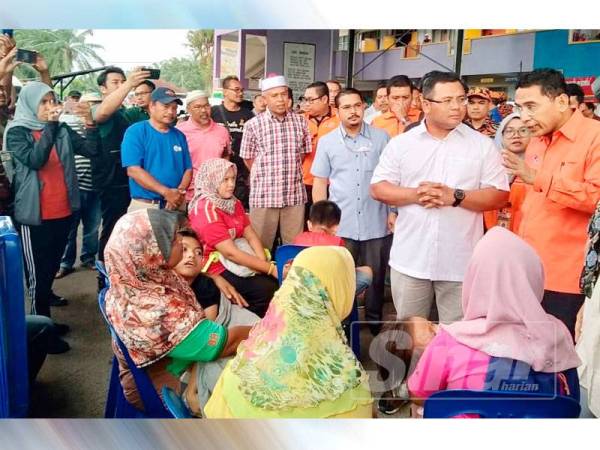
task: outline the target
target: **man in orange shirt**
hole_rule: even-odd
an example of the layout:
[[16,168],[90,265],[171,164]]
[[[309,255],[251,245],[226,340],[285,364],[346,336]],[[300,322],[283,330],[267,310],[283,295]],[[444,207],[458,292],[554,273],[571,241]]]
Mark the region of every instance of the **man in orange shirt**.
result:
[[314,176],[311,173],[311,168],[316,152],[318,141],[324,135],[335,129],[339,126],[339,119],[330,104],[328,84],[319,81],[311,84],[306,88],[303,98],[304,107],[307,111],[304,115],[307,120],[312,144],[312,152],[305,155],[303,163],[303,180],[306,187],[308,197],[308,201],[306,205],[307,212],[306,217],[308,217],[308,212],[312,203],[312,188]]
[[573,335],[577,313],[585,300],[578,282],[583,267],[588,223],[600,198],[600,123],[584,117],[581,112],[570,108],[566,84],[561,73],[553,69],[538,69],[520,78],[514,99],[523,121],[530,130],[533,137],[526,151],[526,157],[524,161],[507,151],[503,151],[504,165],[515,175],[531,186],[523,203],[521,224],[519,230],[520,236],[533,246],[543,260],[545,275],[545,290],[542,305],[546,311],[564,322]]
[[398,75],[391,78],[387,83],[387,87],[389,110],[373,119],[372,126],[385,130],[391,138],[396,136],[404,131],[405,127],[412,122],[417,121],[419,117],[420,111],[415,109],[411,109],[413,84],[407,76],[403,75]]

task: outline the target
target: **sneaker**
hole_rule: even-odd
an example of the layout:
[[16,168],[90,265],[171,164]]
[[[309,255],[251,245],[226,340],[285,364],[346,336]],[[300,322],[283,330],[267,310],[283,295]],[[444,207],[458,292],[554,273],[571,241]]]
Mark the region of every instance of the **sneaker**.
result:
[[53,293],[51,293],[49,305],[54,307],[58,307],[67,306],[69,302],[68,301],[68,300]]
[[63,278],[68,275],[74,272],[74,270],[75,269],[71,268],[60,267],[60,268],[56,274],[55,277],[55,279],[59,279]]
[[88,261],[86,262],[82,262],[80,265],[81,268],[91,270],[96,270],[95,261]]
[[70,345],[65,341],[59,338],[53,339],[48,344],[46,350],[48,354],[61,354],[66,352],[71,349]]
[[[406,402],[405,400],[394,398],[382,398],[378,400],[377,406],[378,410],[383,414],[388,415],[393,415],[399,412],[402,407]],[[387,392],[386,395],[391,393]]]
[[69,325],[57,323],[55,321],[54,326],[55,332],[60,336],[62,336],[66,334],[71,330]]

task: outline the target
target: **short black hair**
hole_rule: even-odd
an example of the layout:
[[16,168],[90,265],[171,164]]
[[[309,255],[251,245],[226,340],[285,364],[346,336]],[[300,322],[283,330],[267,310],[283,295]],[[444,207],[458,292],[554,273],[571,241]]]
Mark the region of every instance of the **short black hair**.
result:
[[411,80],[407,76],[403,75],[397,75],[390,78],[387,82],[386,86],[388,95],[389,95],[392,87],[408,87],[412,90],[414,86]]
[[326,84],[329,83],[336,84],[340,90],[342,87],[342,86],[340,82],[334,79],[330,79],[325,82]]
[[373,91],[373,97],[375,98],[377,95],[377,93],[380,89],[385,88],[387,93],[387,83],[388,82],[382,81],[378,83],[376,87]]
[[361,102],[365,103],[364,102],[364,98],[361,92],[358,90],[354,88],[343,88],[338,94],[335,99],[335,106],[339,108],[339,102],[340,98],[346,95],[358,95],[360,98]]
[[70,97],[80,99],[82,95],[82,94],[80,91],[76,90],[71,90],[67,95],[67,97]]
[[291,107],[295,106],[294,105],[293,91],[292,88],[288,87],[287,86],[288,93],[288,97],[291,101]]
[[521,76],[517,84],[516,88],[526,88],[534,86],[539,86],[543,95],[553,98],[567,93],[567,87],[563,74],[557,70],[548,68],[541,68]]
[[430,96],[438,83],[450,83],[459,82],[462,86],[466,95],[468,91],[468,87],[464,81],[454,72],[444,72],[435,70],[429,72],[422,77],[421,82],[421,92],[426,100]]
[[314,203],[311,207],[309,213],[309,219],[313,225],[323,225],[327,227],[331,227],[339,224],[341,220],[341,210],[337,204],[328,200],[321,200]]
[[224,89],[228,89],[228,87],[231,81],[240,81],[238,77],[234,75],[229,75],[222,80],[222,88]]
[[201,241],[200,240],[194,230],[190,228],[182,228],[177,231],[177,235],[178,234],[183,237],[188,237],[193,238],[199,241]]
[[569,97],[574,96],[576,97],[578,104],[580,104],[584,103],[584,99],[585,95],[583,90],[581,86],[579,84],[575,83],[570,83],[566,85],[566,92]]
[[592,102],[585,102],[585,105],[589,110],[594,111],[595,111],[596,104]]
[[317,94],[319,98],[326,96],[327,96],[329,100],[329,89],[326,83],[321,81],[317,81],[310,84],[306,87],[306,89],[313,88],[315,89]]
[[106,86],[106,82],[108,74],[113,73],[121,74],[125,79],[127,77],[126,76],[124,72],[121,68],[115,66],[111,66],[101,72],[97,78],[97,82],[98,86]]
[[151,90],[152,91],[154,91],[156,88],[156,84],[151,81],[147,79],[144,79],[140,84],[140,85],[144,84],[148,86]]

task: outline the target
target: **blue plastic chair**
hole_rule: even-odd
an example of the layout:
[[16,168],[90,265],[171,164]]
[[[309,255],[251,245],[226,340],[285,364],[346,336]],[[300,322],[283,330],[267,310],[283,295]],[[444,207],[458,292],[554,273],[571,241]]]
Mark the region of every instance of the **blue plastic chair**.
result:
[[162,397],[167,407],[167,408],[174,418],[179,419],[189,419],[194,418],[181,398],[170,388],[166,386],[163,386],[162,391]]
[[[275,259],[277,266],[279,284],[281,285],[283,280],[283,269],[286,263],[294,258],[303,250],[308,247],[297,245],[287,244],[278,247],[275,255]],[[360,359],[360,323],[358,323],[358,308],[355,300],[349,318],[351,331],[350,335],[351,339],[351,347],[356,357]]]
[[117,356],[113,357],[109,386],[105,411],[105,418],[173,418],[173,416],[166,408],[154,387],[151,380],[144,370],[138,368],[132,360],[125,346],[112,327],[106,315],[105,306],[105,298],[109,285],[108,277],[103,262],[97,261],[96,266],[97,270],[105,277],[105,287],[100,293],[98,297],[99,307],[113,339],[117,344],[122,353],[131,372],[144,407],[144,411],[140,411],[128,402],[125,398],[119,377],[119,370]]
[[580,405],[574,398],[557,395],[507,391],[482,391],[460,390],[446,390],[437,392],[425,401],[424,410],[424,418],[449,418],[464,414],[477,414],[483,418],[578,418],[580,413]]
[[0,418],[19,418],[27,416],[29,403],[29,383],[27,353],[27,335],[25,319],[25,304],[23,258],[20,239],[10,218],[6,216],[0,216],[0,223]]

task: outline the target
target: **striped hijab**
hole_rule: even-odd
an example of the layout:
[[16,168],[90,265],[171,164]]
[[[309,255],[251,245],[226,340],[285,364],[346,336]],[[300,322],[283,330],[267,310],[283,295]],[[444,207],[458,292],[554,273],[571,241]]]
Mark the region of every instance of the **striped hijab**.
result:
[[199,200],[206,198],[210,200],[216,208],[220,209],[229,214],[233,214],[237,200],[236,196],[226,199],[219,196],[218,189],[223,181],[228,170],[232,167],[237,177],[237,169],[234,163],[221,158],[212,158],[205,161],[201,166],[195,179],[194,194],[190,206],[190,211],[196,209]]

